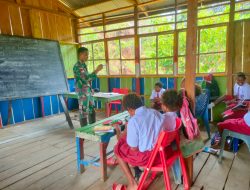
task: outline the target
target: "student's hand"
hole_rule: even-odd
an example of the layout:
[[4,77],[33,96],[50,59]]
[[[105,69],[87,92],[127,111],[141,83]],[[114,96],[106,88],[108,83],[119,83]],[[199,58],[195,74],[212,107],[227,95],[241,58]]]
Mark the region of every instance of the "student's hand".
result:
[[97,73],[103,69],[103,65],[101,64],[99,65],[98,65],[95,71]]

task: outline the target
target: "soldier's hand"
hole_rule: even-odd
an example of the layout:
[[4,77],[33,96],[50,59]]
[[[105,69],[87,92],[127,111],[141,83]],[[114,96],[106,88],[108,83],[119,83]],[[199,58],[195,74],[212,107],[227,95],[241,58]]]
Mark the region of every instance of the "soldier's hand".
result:
[[103,69],[103,65],[101,63],[99,66],[98,64],[96,71],[98,72],[102,70]]

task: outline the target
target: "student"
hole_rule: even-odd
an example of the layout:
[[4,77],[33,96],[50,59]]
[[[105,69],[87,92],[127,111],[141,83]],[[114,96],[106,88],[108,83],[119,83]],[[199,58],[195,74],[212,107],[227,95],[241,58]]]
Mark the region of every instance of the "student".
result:
[[92,95],[91,81],[95,79],[97,77],[97,73],[102,70],[103,66],[102,65],[98,65],[95,71],[91,73],[89,73],[87,67],[86,62],[88,59],[88,49],[84,47],[80,47],[78,50],[78,62],[74,65],[73,69],[75,80],[75,90],[78,96],[79,110],[79,118],[81,127],[82,127],[88,124],[87,119],[88,115],[89,117],[89,123],[94,123],[96,119],[95,117],[94,102]]
[[248,135],[250,135],[250,103],[248,106],[248,111],[243,117],[235,119],[228,119],[222,122],[218,123],[218,128],[221,135],[223,131],[225,129],[226,129],[243,134]]
[[[118,162],[122,170],[126,176],[129,183],[127,189],[137,189],[137,183],[128,165],[132,165],[134,167],[143,166],[147,164],[155,144],[158,139],[158,136],[161,129],[161,125],[164,117],[161,113],[155,110],[148,108],[144,107],[141,99],[138,95],[134,94],[125,95],[122,102],[124,109],[128,111],[131,117],[127,125],[127,129],[119,138],[118,142],[115,147],[114,150]],[[116,189],[119,185],[114,184],[112,189]]]
[[234,89],[234,95],[236,99],[244,100],[245,99],[250,99],[250,86],[246,81],[246,77],[244,73],[243,72],[239,72],[238,74],[237,72],[236,84],[235,82]]
[[156,84],[155,82],[155,86],[154,89],[151,94],[150,99],[151,103],[151,107],[157,110],[160,110],[161,108],[161,104],[160,99],[165,90],[163,87],[163,86],[161,82],[157,82]]

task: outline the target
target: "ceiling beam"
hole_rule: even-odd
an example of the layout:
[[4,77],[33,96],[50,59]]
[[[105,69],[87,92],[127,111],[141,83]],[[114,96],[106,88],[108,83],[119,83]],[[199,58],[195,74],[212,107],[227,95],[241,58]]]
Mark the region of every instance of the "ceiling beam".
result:
[[[139,7],[141,11],[143,11],[144,14],[147,18],[149,15],[146,8],[144,7],[146,6],[141,6]],[[135,0],[137,5],[141,3],[140,0]]]
[[77,11],[81,9],[86,8],[97,5],[99,5],[106,2],[112,1],[114,0],[102,0],[102,2],[95,3],[91,3],[86,6],[84,6],[80,8],[74,9],[73,12]]

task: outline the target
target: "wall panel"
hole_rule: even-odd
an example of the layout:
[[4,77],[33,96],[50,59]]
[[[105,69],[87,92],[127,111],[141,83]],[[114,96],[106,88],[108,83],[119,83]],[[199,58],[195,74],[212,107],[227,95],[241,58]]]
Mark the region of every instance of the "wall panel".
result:
[[6,4],[2,2],[0,2],[0,28],[1,34],[12,34],[11,23],[10,24],[9,10],[9,6]]

